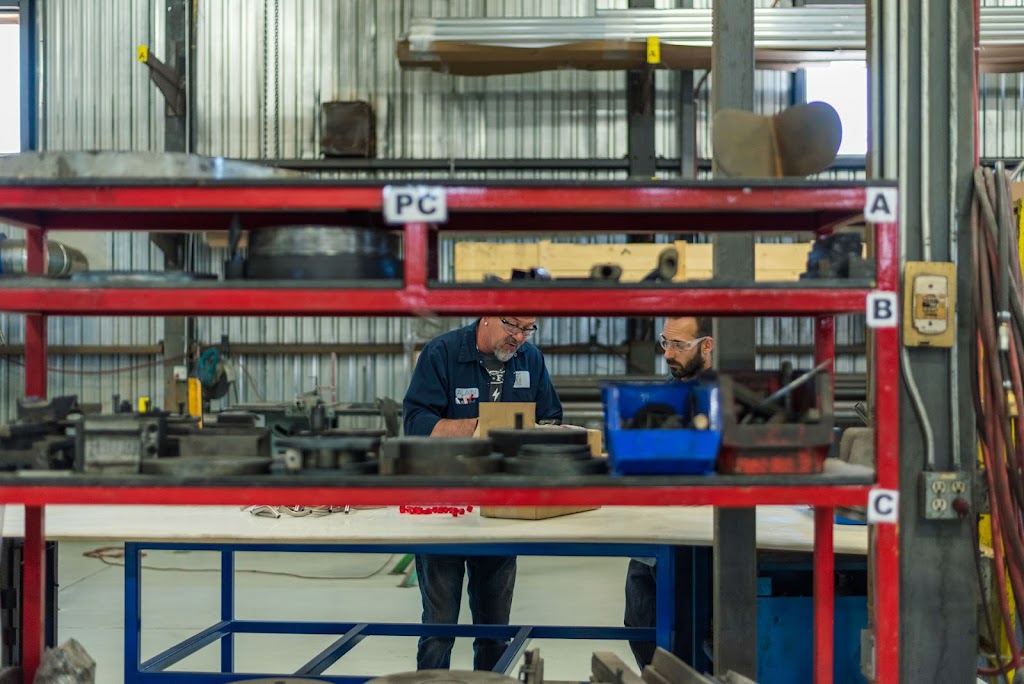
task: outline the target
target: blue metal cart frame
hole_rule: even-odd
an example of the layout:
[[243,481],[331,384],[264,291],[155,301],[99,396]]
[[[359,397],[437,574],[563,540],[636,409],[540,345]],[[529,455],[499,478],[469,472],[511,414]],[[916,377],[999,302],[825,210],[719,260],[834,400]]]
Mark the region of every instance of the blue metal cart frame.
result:
[[[532,638],[634,640],[652,640],[670,651],[675,631],[675,557],[672,546],[651,544],[534,542],[443,544],[233,544],[129,542],[125,544],[124,684],[168,684],[199,681],[215,684],[234,682],[243,677],[278,677],[285,673],[234,673],[234,634],[337,634],[339,638],[290,675],[315,677],[324,681],[345,684],[359,684],[378,675],[358,676],[329,676],[321,674],[367,636],[431,636],[511,638],[511,643],[493,670],[508,674]],[[291,622],[237,620],[234,616],[234,561],[236,552],[408,553],[494,556],[508,555],[620,557],[653,557],[657,559],[657,619],[655,629],[595,626],[557,626],[431,625],[407,623]],[[141,559],[143,550],[174,550],[215,551],[221,553],[221,620],[143,662],[141,654]],[[205,647],[220,641],[220,672],[165,672],[169,667]]]

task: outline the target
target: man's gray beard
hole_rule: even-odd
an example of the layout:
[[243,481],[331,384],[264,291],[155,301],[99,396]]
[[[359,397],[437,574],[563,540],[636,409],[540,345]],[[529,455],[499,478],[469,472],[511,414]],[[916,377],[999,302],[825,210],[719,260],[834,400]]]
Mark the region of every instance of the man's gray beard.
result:
[[513,357],[517,350],[509,351],[504,350],[503,346],[495,350],[494,354],[497,359],[502,363],[506,363]]

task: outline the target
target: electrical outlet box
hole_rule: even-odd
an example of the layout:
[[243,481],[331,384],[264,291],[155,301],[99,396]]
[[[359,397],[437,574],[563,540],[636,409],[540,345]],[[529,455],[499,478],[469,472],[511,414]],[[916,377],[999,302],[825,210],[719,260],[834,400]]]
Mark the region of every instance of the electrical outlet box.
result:
[[174,365],[173,368],[173,377],[175,381],[183,382],[187,380],[187,367],[184,365]]
[[956,300],[956,272],[954,264],[945,262],[907,262],[904,269],[903,342],[908,346],[951,347],[954,341]]
[[925,519],[938,520],[956,520],[960,517],[954,508],[953,501],[958,498],[970,505],[972,497],[968,473],[962,471],[940,472],[927,471],[922,473],[920,482],[921,492],[922,515]]

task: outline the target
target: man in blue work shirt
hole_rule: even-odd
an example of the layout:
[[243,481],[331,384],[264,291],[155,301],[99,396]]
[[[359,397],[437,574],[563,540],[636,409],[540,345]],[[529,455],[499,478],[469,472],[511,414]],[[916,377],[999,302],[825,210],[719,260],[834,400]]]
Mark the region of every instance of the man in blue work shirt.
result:
[[[484,317],[468,326],[438,336],[426,344],[420,356],[403,403],[404,433],[409,436],[471,437],[477,428],[480,401],[535,402],[538,423],[560,423],[563,409],[552,384],[540,350],[527,340],[538,330],[534,318],[525,316]],[[416,567],[423,608],[423,624],[457,624],[461,602],[463,580],[468,571],[468,594],[474,624],[508,625],[516,572],[516,557],[453,556],[416,555]],[[417,669],[449,669],[454,638],[420,637],[417,652]],[[474,642],[474,670],[492,670],[507,646],[509,640],[476,638]]]
[[[690,380],[711,367],[711,355],[714,345],[711,319],[707,317],[679,317],[666,319],[659,341],[672,377],[669,382]],[[624,625],[628,627],[656,627],[656,570],[653,558],[630,559],[625,586],[625,602]],[[641,670],[652,662],[656,644],[651,641],[630,641],[630,647]]]

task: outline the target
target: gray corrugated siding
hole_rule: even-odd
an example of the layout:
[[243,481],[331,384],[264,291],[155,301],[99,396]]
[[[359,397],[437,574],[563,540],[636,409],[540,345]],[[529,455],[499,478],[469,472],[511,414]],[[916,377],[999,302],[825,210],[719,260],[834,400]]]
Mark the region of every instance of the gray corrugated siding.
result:
[[[570,157],[623,158],[626,154],[625,74],[571,71],[485,78],[453,77],[431,72],[398,70],[394,42],[412,16],[567,15],[628,6],[626,1],[481,0],[197,0],[196,152],[242,158],[319,156],[319,104],[334,100],[366,100],[376,111],[379,158],[509,157]],[[136,45],[146,42],[157,56],[165,57],[162,0],[50,0],[40,4],[42,103],[41,140],[45,149],[161,150],[163,143],[163,103],[142,65],[135,60]],[[224,333],[237,342],[388,342],[412,345],[456,323],[391,319],[199,318],[198,331],[203,342],[217,342]],[[102,375],[49,374],[53,392],[76,391],[86,400],[109,402],[112,393],[132,398],[147,393],[162,402],[161,369],[156,367],[115,374],[111,371],[152,361],[151,357],[52,359],[53,368],[109,372]],[[332,385],[331,358],[280,356],[239,359],[248,372],[237,381],[238,400],[287,399],[314,386]],[[337,359],[338,400],[366,401],[380,395],[402,396],[409,376],[411,357],[407,354],[350,356]],[[92,318],[51,321],[50,340],[52,344],[154,344],[162,338],[161,319],[116,319],[112,325]],[[1018,77],[1006,76],[997,94],[988,85],[983,92],[988,129],[998,128],[1000,134],[985,138],[986,154],[1021,155]],[[588,343],[593,333],[602,345],[621,342],[625,333],[622,319],[545,319],[538,343]],[[113,233],[103,236],[113,265],[119,269],[159,269],[162,257],[141,233]],[[668,158],[677,154],[675,76],[658,72],[657,153]],[[624,372],[622,359],[596,354],[550,359],[554,374]],[[758,72],[756,107],[763,112],[779,111],[789,100],[789,76],[781,73]],[[763,321],[758,342],[769,344],[811,340],[806,322]],[[23,384],[21,367],[0,361],[0,416],[9,415]],[[697,97],[698,154],[708,156],[708,78]],[[224,254],[206,248],[198,238],[192,241],[192,267],[219,272]],[[21,342],[20,317],[0,317],[0,327],[12,342]],[[546,178],[606,178],[606,173],[551,172]],[[452,269],[450,241],[442,249],[442,272]],[[851,359],[840,362],[839,371],[863,367],[863,360]],[[523,178],[524,172],[488,173],[490,178]],[[858,326],[840,341],[858,341]],[[658,0],[657,7],[674,7],[672,0]],[[461,173],[462,178],[480,178],[482,173]],[[394,179],[425,174],[390,174]],[[765,358],[769,368],[781,360]]]

